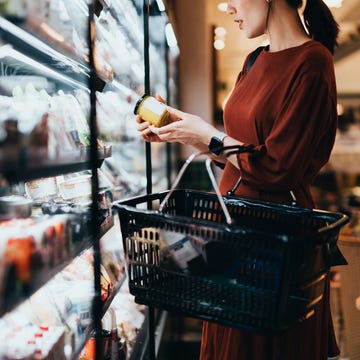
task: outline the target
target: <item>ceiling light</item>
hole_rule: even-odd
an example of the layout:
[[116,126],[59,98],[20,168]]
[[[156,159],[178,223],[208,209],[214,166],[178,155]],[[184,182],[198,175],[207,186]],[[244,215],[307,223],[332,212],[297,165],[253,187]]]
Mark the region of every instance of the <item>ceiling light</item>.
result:
[[335,8],[340,8],[342,5],[343,0],[324,0],[324,1],[328,7]]
[[228,5],[227,2],[220,2],[217,6],[218,10],[224,12],[228,11],[227,10]]
[[225,42],[223,41],[224,40],[219,39],[215,40],[213,44],[215,49],[217,50],[221,50],[225,48]]
[[214,30],[215,35],[221,38],[224,38],[227,32],[225,28],[223,27],[216,27]]

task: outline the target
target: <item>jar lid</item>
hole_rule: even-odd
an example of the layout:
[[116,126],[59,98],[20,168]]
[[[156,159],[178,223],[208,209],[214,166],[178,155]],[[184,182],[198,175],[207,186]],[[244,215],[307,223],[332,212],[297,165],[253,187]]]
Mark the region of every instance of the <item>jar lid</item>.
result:
[[134,114],[137,115],[137,112],[138,108],[145,98],[151,96],[147,94],[143,94],[145,95],[142,95],[140,99],[137,102],[134,108]]

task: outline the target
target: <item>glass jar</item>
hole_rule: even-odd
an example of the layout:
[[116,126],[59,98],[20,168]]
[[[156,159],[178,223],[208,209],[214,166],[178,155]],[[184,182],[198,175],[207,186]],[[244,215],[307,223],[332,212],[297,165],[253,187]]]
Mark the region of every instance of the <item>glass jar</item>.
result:
[[169,116],[169,112],[166,105],[162,103],[155,98],[151,96],[147,95],[143,95],[138,101],[135,106],[134,111],[135,115],[139,115],[142,119],[157,127],[165,126],[168,122]]

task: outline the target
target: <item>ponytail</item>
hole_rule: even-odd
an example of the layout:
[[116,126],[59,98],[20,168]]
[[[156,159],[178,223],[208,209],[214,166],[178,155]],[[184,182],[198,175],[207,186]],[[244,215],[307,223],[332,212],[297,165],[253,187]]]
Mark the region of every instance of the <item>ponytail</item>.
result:
[[339,26],[335,20],[330,10],[325,3],[321,0],[307,0],[305,8],[303,13],[305,25],[308,31],[310,36],[315,40],[320,42],[329,49],[332,54],[334,53],[334,50],[337,45],[337,38],[339,31]]
[[[339,26],[335,20],[330,10],[323,0],[306,0],[306,5],[303,13],[305,26],[311,38],[320,42],[329,49],[332,54],[334,53],[334,50],[337,45],[337,38],[339,31]],[[286,0],[289,6],[295,8],[299,9],[302,5],[302,0]]]

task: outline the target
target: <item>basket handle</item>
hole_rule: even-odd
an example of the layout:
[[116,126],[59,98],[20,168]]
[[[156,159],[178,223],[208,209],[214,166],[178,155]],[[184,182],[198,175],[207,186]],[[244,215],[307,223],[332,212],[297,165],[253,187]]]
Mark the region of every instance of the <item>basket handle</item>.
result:
[[[178,185],[186,170],[192,161],[196,158],[202,155],[206,155],[211,154],[207,151],[202,151],[200,152],[194,153],[189,156],[181,168],[179,172],[174,181],[174,182],[169,191],[160,204],[158,211],[162,212],[164,207],[175,189]],[[220,205],[221,206],[225,216],[227,224],[232,225],[233,221],[226,206],[221,193],[217,184],[215,177],[211,168],[212,159],[207,158],[205,163],[207,172],[210,180],[218,198]]]
[[[240,145],[233,145],[231,146],[223,147],[219,147],[219,148],[215,150],[222,152],[225,150],[230,150],[232,151],[227,151],[225,155],[227,157],[231,155],[238,154],[245,152],[250,152],[250,153],[254,151],[254,146],[252,145],[246,145],[248,146]],[[242,181],[242,177],[240,176],[234,185],[231,189],[227,191],[227,195],[230,196],[234,196],[237,189],[240,185]],[[292,206],[296,206],[298,205],[296,196],[295,195],[293,191],[294,190],[289,190],[289,192],[291,199],[291,204]]]
[[[240,185],[242,181],[242,177],[240,176],[236,182],[232,189],[227,191],[227,195],[230,196],[234,196],[235,194],[235,192]],[[298,205],[296,196],[292,190],[289,191],[289,192],[291,199],[291,206],[295,206],[294,207]]]

